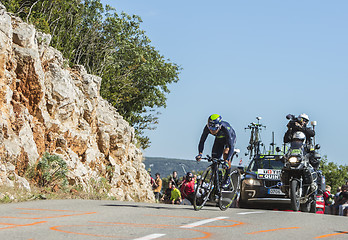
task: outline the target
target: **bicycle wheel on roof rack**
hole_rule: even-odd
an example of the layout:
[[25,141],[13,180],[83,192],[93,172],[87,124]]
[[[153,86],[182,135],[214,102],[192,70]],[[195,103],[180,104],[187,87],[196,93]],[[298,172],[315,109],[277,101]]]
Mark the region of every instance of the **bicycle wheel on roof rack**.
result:
[[219,208],[224,211],[225,210],[232,206],[233,203],[236,199],[239,193],[240,189],[240,183],[241,177],[240,173],[238,169],[233,169],[230,174],[231,182],[227,189],[222,189],[221,187],[221,192],[219,195]]
[[209,198],[214,186],[214,177],[215,173],[210,165],[203,173],[199,179],[197,179],[197,186],[196,186],[194,198],[193,203],[194,209],[197,211],[201,209],[202,209],[205,204],[209,199]]

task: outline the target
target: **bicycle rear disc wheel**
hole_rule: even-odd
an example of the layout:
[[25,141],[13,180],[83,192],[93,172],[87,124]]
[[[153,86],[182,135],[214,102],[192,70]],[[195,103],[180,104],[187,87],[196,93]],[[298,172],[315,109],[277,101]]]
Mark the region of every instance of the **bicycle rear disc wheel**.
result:
[[237,200],[236,198],[239,193],[240,189],[240,174],[238,170],[235,170],[230,173],[231,182],[228,188],[224,190],[222,189],[221,188],[221,192],[219,195],[219,208],[223,211],[224,211],[230,207],[231,207],[234,201]]
[[209,197],[212,191],[214,183],[214,172],[211,167],[208,167],[202,174],[200,179],[198,180],[197,181],[197,185],[195,191],[193,203],[194,209],[197,211],[201,209],[209,199]]

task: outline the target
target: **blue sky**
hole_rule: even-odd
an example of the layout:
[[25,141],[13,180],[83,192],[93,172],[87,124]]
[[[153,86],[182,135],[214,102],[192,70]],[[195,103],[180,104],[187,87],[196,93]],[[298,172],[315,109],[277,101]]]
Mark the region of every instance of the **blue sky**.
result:
[[[262,132],[262,139],[268,149],[273,131],[277,145],[281,145],[287,122],[285,116],[289,113],[297,115],[304,112],[313,120],[317,120],[316,135],[316,142],[322,145],[320,153],[328,156],[329,161],[344,165],[348,164],[346,155],[348,130],[346,124],[348,117],[347,105],[348,101],[348,24],[348,0],[326,1],[322,0],[290,1],[268,0],[224,0],[216,1],[180,0],[174,1],[152,0],[101,0],[115,8],[118,13],[124,12],[140,16],[143,21],[141,27],[152,41],[152,45],[166,58],[182,67],[179,82],[170,86],[171,93],[168,95],[167,108],[159,109],[161,113],[157,129],[147,133],[151,140],[151,147],[144,151],[144,156],[195,159],[199,138],[209,115],[215,113],[219,114],[232,125],[237,135],[236,147],[245,154],[249,139],[249,131],[243,130],[251,122],[255,122],[257,116],[262,116],[261,122],[268,127]],[[213,135],[206,142],[204,154],[210,154]],[[248,163],[248,158],[241,155],[244,164]]]

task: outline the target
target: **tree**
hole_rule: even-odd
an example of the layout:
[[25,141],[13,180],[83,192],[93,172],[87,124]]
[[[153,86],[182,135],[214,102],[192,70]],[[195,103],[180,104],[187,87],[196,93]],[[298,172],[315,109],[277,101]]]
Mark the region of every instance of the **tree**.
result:
[[348,181],[348,166],[346,165],[338,165],[332,162],[328,162],[327,156],[324,156],[321,160],[320,164],[320,168],[322,172],[326,179],[326,184],[331,186],[333,191],[336,191],[337,188],[340,187]]
[[[131,17],[123,12],[121,22],[128,23],[120,29],[124,29],[118,34],[119,40],[115,42],[117,45],[113,49],[112,55],[109,64],[105,67],[101,89],[102,96],[115,106],[121,115],[134,126],[138,137],[140,137],[143,149],[147,147],[149,142],[148,138],[143,136],[143,129],[152,129],[151,125],[157,124],[158,114],[154,110],[159,107],[166,107],[166,94],[170,92],[167,85],[178,81],[178,75],[180,68],[175,64],[170,63],[164,59],[155,48],[150,45],[150,41],[139,27],[141,20],[138,16]],[[106,19],[104,29],[109,33],[117,32],[119,25],[116,21],[118,18],[115,16]]]
[[153,129],[158,122],[158,115],[157,108],[166,107],[166,95],[170,93],[168,85],[179,80],[178,76],[181,69],[178,65],[167,60],[151,45],[151,41],[140,27],[142,21],[140,17],[135,15],[131,16],[125,13],[117,14],[116,10],[108,5],[104,7],[100,0],[4,0],[4,4],[7,9],[15,13],[27,21],[34,24],[38,29],[52,35],[51,45],[61,51],[66,59],[68,59],[71,65],[78,64],[83,65],[88,72],[102,77],[101,96],[111,103],[118,111],[134,128],[141,147],[145,149],[149,146],[150,142],[148,137],[144,135],[144,129]]

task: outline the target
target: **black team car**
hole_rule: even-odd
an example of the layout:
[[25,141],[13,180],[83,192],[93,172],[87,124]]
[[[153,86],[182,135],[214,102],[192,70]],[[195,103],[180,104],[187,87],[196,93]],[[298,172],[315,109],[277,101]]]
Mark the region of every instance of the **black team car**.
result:
[[239,202],[239,207],[247,207],[257,203],[261,203],[264,204],[268,203],[272,204],[277,203],[286,203],[288,204],[290,200],[286,198],[284,193],[280,190],[281,182],[280,180],[281,170],[284,165],[282,161],[282,155],[256,155],[252,160],[249,165],[244,172],[242,176],[241,183],[241,190]]

